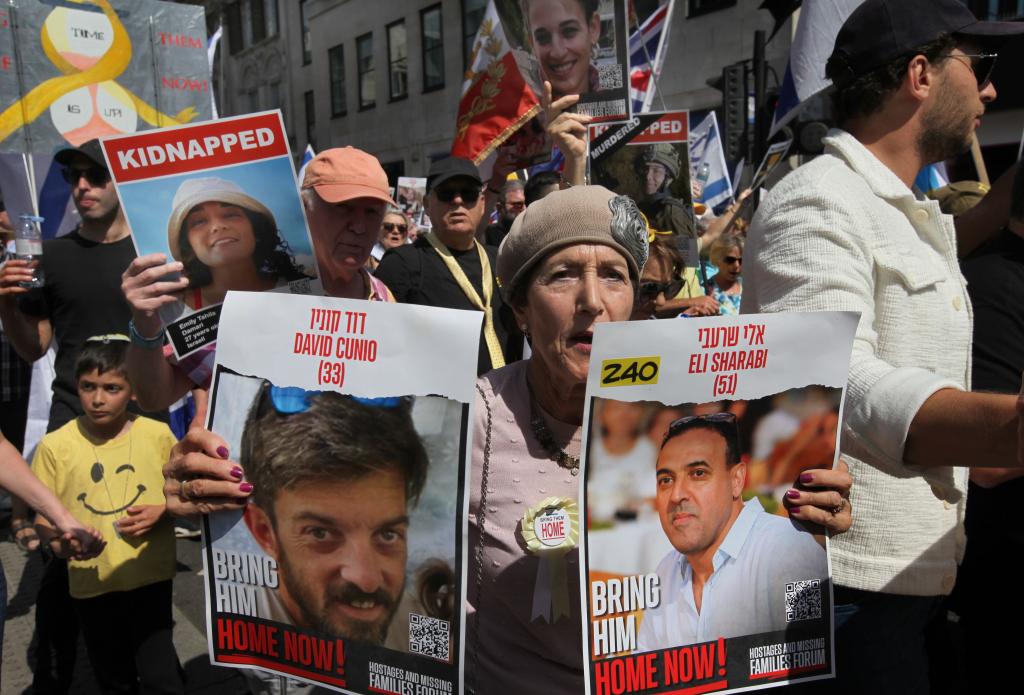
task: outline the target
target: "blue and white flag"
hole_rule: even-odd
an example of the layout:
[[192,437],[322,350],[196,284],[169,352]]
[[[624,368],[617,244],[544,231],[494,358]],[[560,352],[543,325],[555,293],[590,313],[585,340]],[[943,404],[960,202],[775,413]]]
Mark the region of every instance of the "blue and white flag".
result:
[[927,165],[921,170],[915,179],[914,185],[923,193],[927,193],[933,190],[944,187],[949,184],[949,179],[947,170],[944,162],[941,162]]
[[309,143],[304,151],[297,176],[297,182],[300,189],[305,175],[307,165],[313,160],[316,154],[311,145]]
[[670,25],[674,0],[669,0],[649,16],[629,38],[630,64],[630,95],[632,102],[632,113],[649,112],[656,88],[657,79],[668,50],[668,40],[669,32],[663,30]]
[[836,37],[842,25],[855,8],[864,0],[804,0],[790,51],[789,63],[784,76],[769,136],[773,135],[797,115],[802,104],[831,85],[831,81],[825,77],[825,65],[833,50]]
[[700,124],[690,129],[689,147],[691,175],[695,177],[705,163],[708,165],[708,176],[698,201],[712,208],[733,199],[733,192],[723,149],[715,112],[711,111]]

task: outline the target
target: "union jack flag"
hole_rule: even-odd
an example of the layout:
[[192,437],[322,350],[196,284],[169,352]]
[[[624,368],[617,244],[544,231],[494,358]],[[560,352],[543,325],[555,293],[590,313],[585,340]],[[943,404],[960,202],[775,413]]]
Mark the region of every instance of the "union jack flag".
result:
[[630,63],[630,91],[633,113],[649,111],[654,96],[656,81],[668,49],[668,32],[663,30],[669,26],[674,0],[668,0],[647,18],[629,38]]

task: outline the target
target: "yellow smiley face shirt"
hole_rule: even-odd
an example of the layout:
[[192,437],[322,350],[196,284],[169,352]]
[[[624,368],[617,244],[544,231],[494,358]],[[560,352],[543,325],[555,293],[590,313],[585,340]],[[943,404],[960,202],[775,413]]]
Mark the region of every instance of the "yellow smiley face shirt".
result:
[[85,561],[68,561],[71,597],[84,599],[115,591],[126,591],[173,578],[175,571],[176,549],[172,523],[166,514],[145,534],[138,538],[121,537],[115,529],[114,522],[127,516],[127,509],[136,505],[164,505],[162,469],[176,440],[167,425],[144,417],[137,417],[128,432],[112,440],[98,441],[87,433],[78,418],[44,437],[38,447],[31,467],[37,477],[55,493],[65,507],[83,524],[97,529],[108,544],[98,557]]

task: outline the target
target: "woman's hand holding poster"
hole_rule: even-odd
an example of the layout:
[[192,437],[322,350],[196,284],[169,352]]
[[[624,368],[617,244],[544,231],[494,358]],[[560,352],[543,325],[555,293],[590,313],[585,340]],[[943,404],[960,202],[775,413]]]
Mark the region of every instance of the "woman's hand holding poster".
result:
[[[353,693],[461,693],[460,657],[464,622],[465,526],[468,432],[482,314],[418,306],[267,293],[230,292],[223,305],[207,427],[225,439],[253,489],[249,503],[237,511],[218,513],[204,518],[204,555],[210,649],[214,663],[262,669]],[[444,340],[423,341],[423,335],[444,335]]]
[[177,302],[159,311],[175,354],[179,359],[216,340],[220,304],[229,290],[260,291],[278,289],[298,294],[322,293],[313,247],[296,183],[292,160],[280,112],[274,111],[103,139],[104,154],[139,255],[158,253],[182,263],[188,283]]
[[833,676],[832,599],[826,538],[787,514],[782,503],[804,469],[832,467],[838,456],[838,431],[857,316],[849,313],[809,313],[599,324],[594,336],[585,420],[586,478],[581,484],[586,513],[582,569],[586,690],[593,695],[725,691]]

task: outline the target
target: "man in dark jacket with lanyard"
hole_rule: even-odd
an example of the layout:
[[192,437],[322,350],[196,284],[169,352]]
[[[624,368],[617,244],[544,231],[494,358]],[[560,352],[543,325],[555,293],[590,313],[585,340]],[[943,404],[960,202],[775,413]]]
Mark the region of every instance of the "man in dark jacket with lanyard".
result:
[[454,157],[433,163],[428,176],[425,206],[433,226],[431,233],[420,236],[414,244],[392,249],[385,255],[375,273],[391,290],[398,302],[485,312],[479,352],[478,375],[521,358],[522,336],[515,325],[511,310],[503,304],[494,277],[496,249],[476,242],[475,235],[484,211],[483,183],[476,166],[468,160]]

